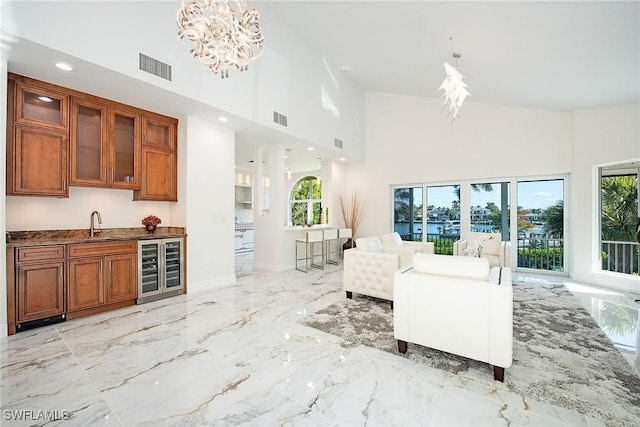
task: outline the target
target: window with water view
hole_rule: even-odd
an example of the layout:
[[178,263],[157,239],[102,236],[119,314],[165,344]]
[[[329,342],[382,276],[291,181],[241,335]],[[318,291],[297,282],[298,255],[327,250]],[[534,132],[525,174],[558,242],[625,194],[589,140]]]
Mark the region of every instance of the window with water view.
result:
[[637,163],[631,163],[600,168],[600,226],[602,270],[631,275],[639,275],[640,257],[637,238],[638,226],[638,168]]
[[[468,210],[464,212],[464,223],[469,224],[469,231],[500,233],[503,241],[510,241],[517,245],[517,267],[560,272],[565,271],[564,234],[564,179],[546,179],[542,180],[503,181],[484,183],[468,183],[468,190]],[[453,254],[453,243],[461,238],[460,184],[401,187],[393,189],[394,217],[393,229],[400,234],[403,240],[426,241],[434,242],[436,254]],[[517,236],[511,236],[511,186],[516,185],[517,202]]]

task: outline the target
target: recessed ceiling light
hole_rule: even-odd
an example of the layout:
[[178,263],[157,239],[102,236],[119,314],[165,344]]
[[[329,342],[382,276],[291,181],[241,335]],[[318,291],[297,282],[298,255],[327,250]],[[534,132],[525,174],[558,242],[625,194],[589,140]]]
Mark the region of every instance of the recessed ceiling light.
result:
[[63,62],[58,62],[54,64],[56,65],[55,66],[60,69],[66,71],[72,71],[73,69],[70,65]]
[[311,146],[307,148],[307,150],[312,151],[314,150],[314,147],[311,147]]
[[346,159],[347,158],[343,157],[338,160],[342,161],[346,161]]
[[38,96],[38,99],[44,102],[52,102],[52,99],[48,97],[44,96],[40,96],[39,98]]
[[224,122],[228,122],[228,118],[223,116],[220,116],[218,119],[219,121]]

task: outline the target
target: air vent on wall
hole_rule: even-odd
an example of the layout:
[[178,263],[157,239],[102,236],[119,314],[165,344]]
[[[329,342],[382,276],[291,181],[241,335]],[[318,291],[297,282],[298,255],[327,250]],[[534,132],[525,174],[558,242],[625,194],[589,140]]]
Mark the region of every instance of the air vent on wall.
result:
[[273,111],[273,121],[278,124],[283,125],[281,126],[287,127],[287,116],[284,115],[275,111]]
[[172,79],[172,69],[171,65],[167,64],[155,59],[140,53],[139,56],[139,66],[140,70],[144,71],[162,78],[171,81]]
[[334,138],[334,143],[335,147],[342,149],[343,147],[343,141],[337,138]]

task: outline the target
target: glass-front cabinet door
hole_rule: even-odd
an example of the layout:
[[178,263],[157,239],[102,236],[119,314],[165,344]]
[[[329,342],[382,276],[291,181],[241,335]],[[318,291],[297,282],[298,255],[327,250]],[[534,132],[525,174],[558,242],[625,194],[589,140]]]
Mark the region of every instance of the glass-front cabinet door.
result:
[[19,123],[51,128],[66,131],[68,130],[68,110],[69,96],[53,91],[17,82],[16,85],[16,108],[15,121]]
[[153,295],[161,292],[161,286],[160,251],[161,249],[160,240],[153,240],[149,241],[139,241],[138,262],[139,262],[138,275],[138,297]]
[[82,186],[96,186],[114,188],[122,188],[138,190],[140,186],[140,156],[141,144],[140,135],[141,119],[140,114],[129,110],[96,103],[82,99],[73,99],[72,105],[71,128],[71,184]]
[[182,251],[181,249],[182,239],[174,239],[172,240],[167,240],[164,245],[164,256],[165,264],[164,268],[165,272],[165,285],[167,289],[174,289],[182,287]]
[[111,143],[110,164],[111,169],[108,177],[112,187],[138,189],[140,188],[140,152],[141,148],[140,133],[140,115],[136,113],[121,109],[112,109],[110,124],[111,136],[109,139]]
[[99,104],[87,101],[74,99],[72,106],[71,135],[71,183],[75,185],[96,186],[104,186],[107,178],[107,165],[105,156],[107,135],[107,107]]
[[143,142],[145,146],[152,145],[171,150],[175,149],[176,138],[175,134],[176,130],[175,121],[176,120],[157,115],[145,114],[143,118]]

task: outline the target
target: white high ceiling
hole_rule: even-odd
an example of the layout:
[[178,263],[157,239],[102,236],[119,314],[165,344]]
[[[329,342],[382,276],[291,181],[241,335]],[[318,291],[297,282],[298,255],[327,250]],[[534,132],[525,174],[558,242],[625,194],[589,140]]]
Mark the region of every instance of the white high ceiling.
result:
[[[640,102],[640,1],[469,1],[405,1],[247,0],[250,7],[265,8],[278,15],[302,38],[312,45],[332,64],[338,67],[366,91],[378,91],[438,98],[436,91],[445,76],[442,65],[445,61],[456,62],[451,56],[454,50],[463,54],[457,65],[467,79],[471,95],[466,101],[566,111]],[[75,73],[75,86],[50,79],[42,64],[52,58],[45,48],[22,41],[9,53],[9,67],[11,71],[83,90],[81,79],[85,78],[87,88],[109,81],[108,94],[118,86],[128,93],[138,93],[127,81],[115,84],[122,77],[85,63],[86,74]],[[244,123],[237,126],[237,164],[247,167],[252,158],[255,141],[272,142],[282,138],[281,134],[261,126]],[[288,161],[294,171],[318,170],[318,152],[307,152],[305,142],[293,139],[286,144],[297,147]],[[177,99],[172,108],[187,105],[187,100]],[[270,28],[262,26],[267,46]],[[157,92],[150,93],[145,97],[150,103]],[[161,0],[176,3],[176,11],[180,0]],[[174,35],[175,27],[166,29]],[[460,115],[464,121],[464,105]]]
[[[444,77],[442,66],[446,60],[455,65],[452,52],[461,52],[458,68],[466,77],[472,95],[467,101],[563,111],[640,102],[640,1],[470,1],[309,1],[295,0],[291,1],[267,1],[266,6],[283,18],[300,36],[315,45],[330,62],[347,72],[366,90],[425,96],[439,96],[436,92]],[[250,5],[258,7],[266,2],[249,1]],[[264,28],[266,44],[269,28]]]
[[[636,103],[640,102],[640,1],[624,1],[403,1],[253,0],[248,0],[249,7],[268,8],[279,16],[301,37],[318,49],[328,62],[340,68],[365,90],[431,97],[439,97],[437,90],[444,78],[443,62],[447,61],[454,65],[453,51],[463,54],[456,64],[466,77],[471,95],[466,101],[562,111]],[[295,150],[303,167],[318,167],[314,155]],[[238,153],[238,159],[251,158],[252,152]],[[266,45],[269,39],[269,28],[263,27]],[[464,121],[464,106],[460,114]]]

